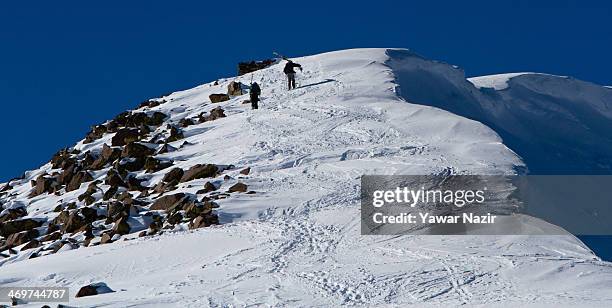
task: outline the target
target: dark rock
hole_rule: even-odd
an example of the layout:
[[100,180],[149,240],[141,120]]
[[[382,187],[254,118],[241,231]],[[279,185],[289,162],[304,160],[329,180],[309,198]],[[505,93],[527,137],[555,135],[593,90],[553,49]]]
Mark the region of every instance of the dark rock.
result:
[[163,178],[162,180],[163,182],[180,181],[180,180],[184,174],[184,171],[180,168],[176,167],[178,168],[174,168],[167,173],[166,174]]
[[207,227],[211,225],[218,224],[218,216],[211,212],[196,217],[190,222],[189,227],[191,229],[195,229],[205,227]]
[[22,247],[20,251],[24,251],[28,249],[36,248],[40,246],[40,242],[38,240],[34,239],[27,244]]
[[11,234],[29,230],[40,227],[43,223],[43,221],[29,218],[24,218],[22,219],[12,220],[0,224],[0,235],[6,237]]
[[142,144],[134,142],[126,145],[121,153],[121,157],[123,158],[128,157],[143,157],[150,156],[154,154],[154,151],[148,147]]
[[214,191],[218,188],[214,187],[216,186],[210,182],[206,182],[203,189],[197,191],[197,194],[202,194],[207,193],[213,191]]
[[115,221],[115,224],[113,228],[113,232],[114,232],[121,235],[128,234],[130,233],[130,227],[128,223],[127,222],[128,217],[122,217]]
[[129,216],[130,209],[129,211],[130,206],[118,201],[115,201],[108,205],[107,212],[108,217],[109,217],[114,221],[118,219],[120,217],[125,217]]
[[176,151],[176,148],[166,143],[167,144],[163,144],[163,146],[155,153],[158,154],[163,154],[172,152]]
[[145,124],[147,125],[154,126],[158,126],[162,125],[164,121],[167,117],[167,115],[161,112],[157,112],[158,111],[155,112],[147,118]]
[[42,243],[43,242],[52,241],[58,240],[62,238],[62,234],[60,231],[57,231],[50,233],[41,238]]
[[178,193],[171,195],[163,196],[159,198],[151,205],[150,209],[153,210],[167,210],[165,211],[171,210],[181,205],[185,201],[186,197],[184,193]]
[[239,182],[230,187],[228,190],[230,193],[233,192],[246,192],[248,188],[246,184],[242,183]]
[[[17,208],[9,209],[5,211],[5,213],[1,216],[0,217],[0,223],[3,223],[8,221],[13,220],[26,216],[27,214],[25,207],[19,207]],[[0,212],[2,212],[1,209],[0,207]]]
[[171,215],[167,218],[167,222],[172,225],[174,225],[178,224],[182,222],[183,216],[178,212],[175,213]]
[[121,160],[117,166],[117,168],[121,173],[121,170],[123,170],[131,172],[139,171],[143,169],[145,165],[146,159],[147,158],[141,157],[128,157],[130,158],[125,158]]
[[225,113],[224,115],[224,111],[221,107],[217,107],[211,110],[209,115],[205,116],[202,114],[199,115],[199,120],[201,123],[211,121],[217,120],[215,119],[226,117]]
[[76,212],[73,213],[69,215],[67,222],[62,226],[62,232],[65,233],[72,233],[76,231],[82,227],[87,223],[85,219],[82,217]]
[[100,243],[103,244],[110,243],[112,242],[112,238],[111,234],[107,233],[105,233],[101,236],[101,240]]
[[184,128],[195,124],[193,120],[192,119],[184,118],[179,121],[179,125]]
[[97,210],[93,208],[89,207],[83,207],[78,210],[79,213],[84,217],[86,222],[90,223],[97,220],[98,218]]
[[99,125],[92,127],[92,129],[87,134],[85,138],[84,143],[87,144],[101,138],[107,131],[107,127],[104,125]]
[[144,180],[137,179],[137,178],[133,176],[129,176],[127,182],[129,192],[130,191],[143,191],[148,189],[148,188],[143,186],[141,183]]
[[144,169],[147,173],[151,173],[159,171],[167,168],[172,166],[173,163],[170,161],[161,161],[152,157],[147,157],[145,161]]
[[115,196],[118,190],[118,186],[112,186],[104,193],[103,198],[104,201],[108,201],[109,200]]
[[245,175],[249,175],[249,174],[251,170],[251,169],[252,168],[248,167],[244,169],[239,172],[241,174]]
[[167,138],[166,142],[172,142],[183,139],[184,137],[183,133],[176,127],[174,126],[170,126],[169,128],[170,132],[170,136]]
[[181,183],[201,178],[213,177],[217,175],[218,169],[217,165],[211,164],[207,164],[203,165],[199,164],[192,167],[184,173],[180,180]]
[[53,156],[51,160],[52,168],[55,169],[61,167],[64,162],[69,159],[70,159],[70,154],[67,149],[63,149],[61,150],[55,154]]
[[129,143],[137,141],[140,139],[140,135],[138,130],[136,129],[119,129],[113,137],[111,141],[111,145],[114,146],[123,146]]
[[210,97],[209,98],[212,103],[217,103],[226,101],[230,100],[230,96],[226,94],[212,94],[208,96]]
[[93,177],[86,171],[81,171],[73,176],[69,183],[66,186],[66,192],[67,192],[79,189],[81,185],[82,184],[86,182],[93,181]]
[[121,150],[116,148],[112,148],[105,144],[104,143],[100,156],[91,164],[90,168],[93,170],[98,170],[103,168],[106,164],[111,163],[120,157],[121,153]]
[[242,75],[262,69],[270,66],[275,63],[275,60],[271,59],[265,59],[267,60],[260,61],[240,62],[238,65],[238,76]]
[[228,90],[227,94],[230,96],[236,96],[243,95],[242,88],[242,84],[239,82],[233,81],[231,82],[230,82],[228,86]]
[[115,292],[113,290],[108,287],[105,283],[94,283],[96,284],[91,284],[83,287],[78,291],[75,297],[81,297],[92,296],[100,294]]
[[39,236],[39,232],[35,229],[31,229],[31,230],[24,231],[12,234],[7,237],[6,244],[9,247],[15,247],[23,244],[35,239],[35,238]]
[[113,187],[117,187],[121,186],[122,187],[126,187],[126,185],[123,180],[121,176],[119,174],[116,169],[110,169],[107,174],[105,180],[105,184],[109,185]]
[[35,181],[35,186],[33,190],[30,194],[30,197],[32,197],[40,195],[46,193],[52,193],[54,188],[57,184],[55,181],[55,179],[43,174],[43,175],[38,176],[36,180]]

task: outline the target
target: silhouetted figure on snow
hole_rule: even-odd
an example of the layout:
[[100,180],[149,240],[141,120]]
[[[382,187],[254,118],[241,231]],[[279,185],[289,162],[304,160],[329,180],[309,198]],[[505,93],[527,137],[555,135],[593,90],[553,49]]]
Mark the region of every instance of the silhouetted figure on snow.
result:
[[294,89],[296,88],[295,81],[295,77],[296,71],[295,73],[294,68],[299,68],[302,72],[302,68],[300,64],[295,63],[290,60],[288,60],[288,62],[285,66],[283,72],[287,75],[288,81],[288,88],[289,90]]
[[261,93],[261,89],[257,83],[255,82],[253,82],[250,87],[250,93],[249,91],[252,109],[258,109],[259,96]]

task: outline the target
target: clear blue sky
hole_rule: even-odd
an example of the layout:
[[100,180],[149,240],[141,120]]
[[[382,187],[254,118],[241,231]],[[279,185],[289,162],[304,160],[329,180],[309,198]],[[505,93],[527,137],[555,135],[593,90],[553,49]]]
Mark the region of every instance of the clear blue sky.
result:
[[71,145],[83,137],[91,125],[102,122],[148,98],[234,74],[238,61],[270,57],[273,49],[294,56],[355,47],[408,47],[429,58],[445,61],[463,67],[469,76],[516,71],[534,71],[573,76],[601,84],[612,85],[612,4],[608,1],[530,1],[310,1],[192,1],[98,1],[5,1],[0,4],[0,98],[2,108],[0,166],[0,180],[6,180],[45,162],[60,148]]

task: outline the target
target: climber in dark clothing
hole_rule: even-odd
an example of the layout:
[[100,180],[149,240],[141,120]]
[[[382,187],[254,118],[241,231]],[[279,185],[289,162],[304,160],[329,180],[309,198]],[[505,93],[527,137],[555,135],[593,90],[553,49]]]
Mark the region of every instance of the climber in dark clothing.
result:
[[253,82],[250,87],[250,93],[249,91],[252,109],[258,109],[259,95],[261,94],[261,90],[259,86],[256,82]]
[[289,90],[294,89],[296,88],[295,83],[295,77],[296,71],[295,73],[294,68],[299,68],[301,72],[303,67],[299,64],[295,63],[290,60],[288,60],[288,62],[285,66],[283,72],[287,75],[288,81],[288,88]]

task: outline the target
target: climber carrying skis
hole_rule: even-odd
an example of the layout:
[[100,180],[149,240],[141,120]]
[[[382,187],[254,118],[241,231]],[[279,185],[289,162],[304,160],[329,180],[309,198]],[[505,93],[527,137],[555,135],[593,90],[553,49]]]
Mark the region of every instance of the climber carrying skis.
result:
[[295,77],[296,71],[295,73],[294,68],[299,68],[301,72],[302,71],[302,67],[300,64],[292,62],[291,60],[287,59],[285,59],[289,62],[285,65],[283,72],[287,75],[288,83],[288,88],[289,90],[294,89],[296,88],[295,81]]
[[258,108],[259,96],[261,93],[261,89],[257,82],[252,82],[250,86],[250,92],[249,90],[251,106],[253,110]]

